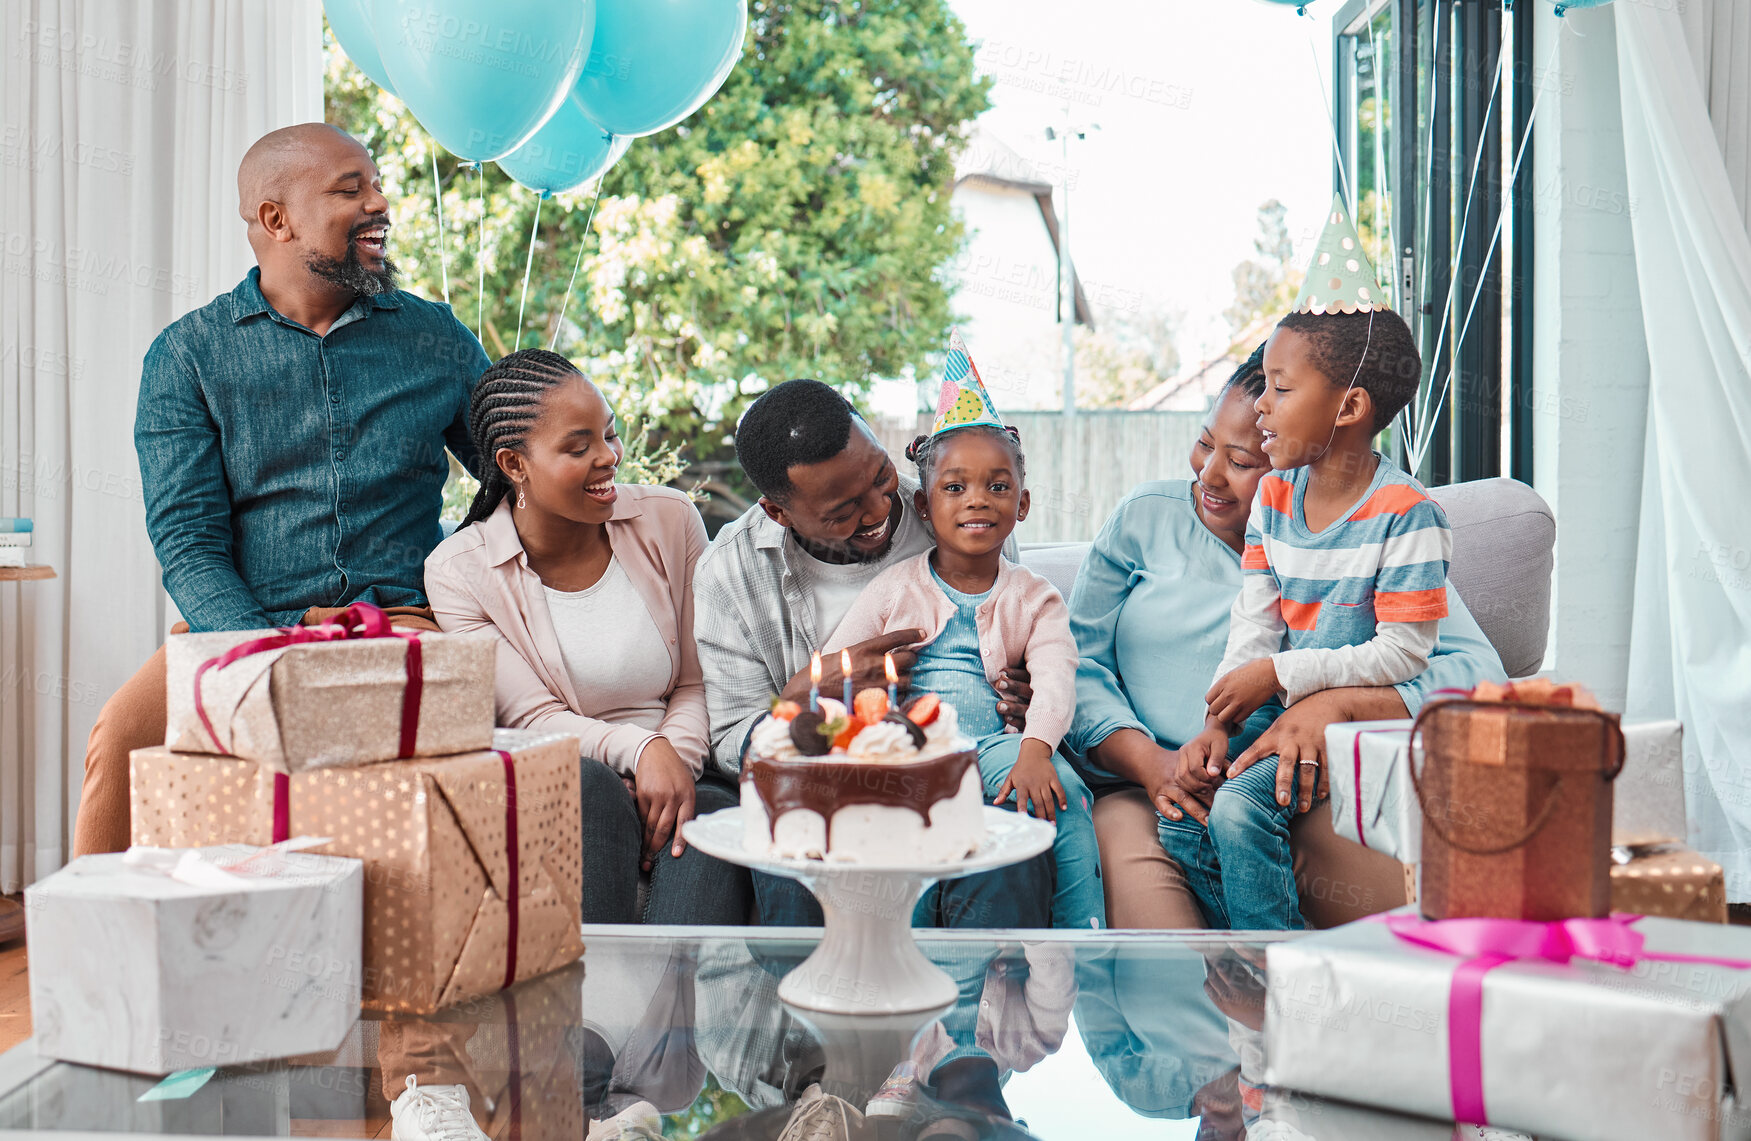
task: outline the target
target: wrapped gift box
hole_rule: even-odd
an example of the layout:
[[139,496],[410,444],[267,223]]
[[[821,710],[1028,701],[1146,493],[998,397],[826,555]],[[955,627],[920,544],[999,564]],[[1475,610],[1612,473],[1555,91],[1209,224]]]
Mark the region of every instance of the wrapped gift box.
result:
[[91,1065],[152,1074],[291,1056],[340,1044],[360,1007],[363,870],[360,860],[273,852],[233,874],[218,869],[256,854],[255,847],[205,848],[195,857],[208,875],[132,866],[121,853],[82,857],[26,890],[31,957],[30,986],[35,1044],[39,1054]]
[[[1751,1135],[1751,1116],[1737,1101],[1735,1076],[1751,1067],[1751,972],[1702,962],[1661,960],[1661,954],[1751,962],[1751,930],[1647,917],[1628,928],[1646,939],[1638,963],[1626,968],[1579,958],[1566,963],[1519,958],[1479,973],[1487,963],[1408,943],[1384,920],[1372,919],[1269,947],[1266,1025],[1266,1083],[1436,1119],[1488,1117],[1488,1123],[1543,1135],[1599,1141],[1707,1141]],[[1423,932],[1478,920],[1423,925],[1408,908],[1389,917]],[[1617,924],[1617,920],[1572,920],[1563,930]],[[1485,1112],[1475,1115],[1456,1103],[1474,1092]]]
[[194,681],[203,664],[217,661],[239,646],[280,640],[277,630],[172,635],[166,643],[167,746],[174,751],[228,755],[256,761],[281,772],[471,752],[490,747],[494,716],[495,639],[489,634],[445,635],[419,631],[416,638],[388,636],[304,642],[256,652],[202,673],[198,709]]
[[1723,867],[1678,843],[1665,842],[1614,847],[1611,874],[1611,908],[1617,912],[1726,924],[1728,916]]
[[224,841],[265,843],[289,834],[332,837],[323,852],[361,858],[366,864],[363,1002],[376,1010],[430,1012],[568,964],[582,953],[579,930],[582,885],[578,740],[573,736],[499,729],[492,738],[495,749],[454,756],[282,774],[256,761],[175,753],[161,747],[133,752],[131,804],[135,843],[184,846]]
[[[1613,831],[1614,861],[1610,871],[1610,908],[1614,911],[1711,922],[1726,922],[1724,874],[1720,866],[1675,842],[1684,832],[1680,725],[1676,722],[1652,722],[1625,727],[1626,760],[1614,798]],[[1423,833],[1423,811],[1409,777],[1410,719],[1333,724],[1327,728],[1326,739],[1333,823],[1338,834],[1406,862],[1413,899]],[[1429,809],[1442,811],[1443,818],[1465,828],[1477,822],[1475,806],[1445,804],[1431,795]]]
[[[1326,751],[1334,827],[1340,835],[1411,863],[1419,858],[1422,840],[1421,813],[1408,774],[1411,719],[1329,724],[1326,730]],[[1681,840],[1687,835],[1683,788],[1682,726],[1675,721],[1641,723],[1624,727],[1625,764],[1614,784],[1612,842],[1619,845]]]
[[1259,1119],[1248,1128],[1247,1141],[1534,1141],[1527,1134],[1441,1122],[1321,1098],[1291,1090],[1264,1089]]

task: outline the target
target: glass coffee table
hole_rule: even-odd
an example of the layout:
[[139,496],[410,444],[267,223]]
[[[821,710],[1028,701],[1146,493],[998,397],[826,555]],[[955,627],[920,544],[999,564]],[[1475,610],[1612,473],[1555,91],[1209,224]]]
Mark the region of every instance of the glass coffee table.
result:
[[956,981],[957,998],[937,1011],[876,1017],[818,1014],[780,1001],[777,982],[814,949],[819,932],[779,929],[586,927],[584,958],[565,970],[427,1018],[365,1016],[333,1052],[218,1071],[202,1086],[143,1101],[160,1079],[40,1059],[29,1041],[0,1057],[0,1131],[251,1136],[390,1137],[388,1102],[414,1074],[422,1084],[464,1085],[484,1131],[498,1141],[666,1137],[803,1141],[1023,1138],[1351,1139],[1360,1137],[1444,1139],[1477,1133],[1261,1088],[1264,949],[1275,936],[1193,932],[918,932],[924,953]]

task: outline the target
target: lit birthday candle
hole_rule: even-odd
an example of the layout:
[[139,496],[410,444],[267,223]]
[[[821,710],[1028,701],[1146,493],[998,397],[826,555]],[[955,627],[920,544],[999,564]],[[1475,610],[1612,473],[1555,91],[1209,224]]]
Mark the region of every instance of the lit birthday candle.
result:
[[853,698],[852,659],[848,649],[843,649],[840,656],[843,684],[843,700],[848,715],[853,706]]
[[809,698],[809,711],[819,713],[820,686],[822,675],[822,659],[818,651],[812,655],[810,670],[811,680],[811,688]]
[[888,702],[891,709],[898,710],[897,689],[898,676],[892,652],[887,652],[884,656],[885,671],[888,682]]

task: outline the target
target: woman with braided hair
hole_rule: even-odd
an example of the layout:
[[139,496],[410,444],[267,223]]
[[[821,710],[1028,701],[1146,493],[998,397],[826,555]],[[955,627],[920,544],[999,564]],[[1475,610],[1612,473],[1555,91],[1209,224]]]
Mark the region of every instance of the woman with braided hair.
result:
[[[722,777],[701,775],[709,748],[705,692],[693,632],[693,572],[707,542],[703,521],[687,495],[669,488],[615,484],[623,451],[614,414],[601,392],[562,355],[534,348],[509,354],[489,368],[473,391],[469,427],[486,475],[463,524],[425,563],[427,593],[442,630],[489,630],[498,636],[496,700],[499,725],[576,734],[580,739],[584,812],[584,922],[745,923],[751,894],[746,872],[686,848],[679,826],[693,815],[736,804],[736,792]],[[651,872],[649,901],[641,918],[637,904],[639,870]]]

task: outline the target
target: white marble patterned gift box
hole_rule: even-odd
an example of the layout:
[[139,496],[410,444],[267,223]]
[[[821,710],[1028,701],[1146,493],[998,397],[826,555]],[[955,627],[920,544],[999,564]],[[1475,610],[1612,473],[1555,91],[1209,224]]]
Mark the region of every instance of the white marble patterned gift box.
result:
[[[359,1015],[361,977],[363,865],[358,859],[275,852],[236,875],[187,875],[188,883],[160,869],[135,866],[121,853],[81,857],[25,892],[31,955],[30,986],[35,1048],[39,1054],[73,1062],[149,1074],[235,1064],[334,1049]],[[262,850],[239,845],[194,850],[209,869],[236,863]]]

